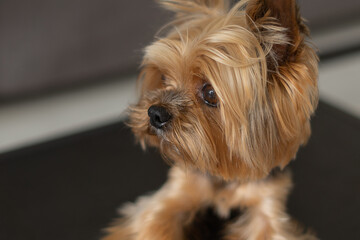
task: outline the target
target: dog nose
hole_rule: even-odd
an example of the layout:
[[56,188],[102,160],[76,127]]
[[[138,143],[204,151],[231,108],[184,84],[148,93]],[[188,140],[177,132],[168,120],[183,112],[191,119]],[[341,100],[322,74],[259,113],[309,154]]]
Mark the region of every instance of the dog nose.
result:
[[171,115],[167,110],[166,108],[161,106],[153,105],[148,110],[148,115],[150,118],[150,124],[156,128],[160,129],[171,119]]

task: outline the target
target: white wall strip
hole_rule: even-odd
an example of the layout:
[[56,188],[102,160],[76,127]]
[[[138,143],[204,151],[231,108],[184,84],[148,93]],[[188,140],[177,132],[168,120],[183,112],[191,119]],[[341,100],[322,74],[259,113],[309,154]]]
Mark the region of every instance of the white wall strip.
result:
[[343,110],[360,118],[360,52],[356,53],[332,60],[320,65],[319,84],[320,94],[320,98],[325,101]]
[[75,91],[69,93],[65,93],[30,101],[12,104],[8,106],[4,106],[0,108],[0,152],[8,151],[14,149],[46,141],[63,136],[104,125],[121,120],[124,116],[123,112],[131,102],[134,102],[135,95],[135,76],[126,80],[105,83],[101,86],[92,87]]

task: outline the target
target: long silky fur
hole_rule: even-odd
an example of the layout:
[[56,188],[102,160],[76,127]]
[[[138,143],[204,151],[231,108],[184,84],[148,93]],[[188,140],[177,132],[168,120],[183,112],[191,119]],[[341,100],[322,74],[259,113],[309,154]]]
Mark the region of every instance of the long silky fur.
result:
[[[317,83],[317,57],[314,50],[305,41],[307,30],[298,35],[290,44],[286,31],[274,18],[270,17],[248,24],[250,11],[247,1],[242,1],[230,9],[223,9],[229,5],[222,1],[159,1],[166,7],[174,11],[178,9],[182,14],[176,18],[177,23],[165,38],[161,38],[145,49],[142,74],[143,98],[138,105],[131,108],[130,125],[143,144],[159,146],[159,141],[144,135],[144,128],[149,128],[146,113],[148,107],[159,102],[158,92],[149,91],[161,87],[160,73],[167,75],[167,87],[161,91],[179,91],[178,86],[182,86],[181,93],[175,101],[189,102],[189,107],[179,115],[175,113],[176,117],[171,126],[171,131],[164,132],[164,140],[161,140],[161,153],[174,161],[230,180],[235,178],[248,180],[261,178],[267,175],[276,166],[284,167],[295,155],[300,145],[305,144],[310,134],[309,119],[315,108],[318,100]],[[219,110],[210,112],[211,118],[204,117],[209,111],[191,97],[197,94],[187,87],[200,75],[212,84],[220,101]],[[272,52],[273,45],[289,45],[289,52],[294,52],[291,61],[284,62],[269,73],[267,62],[277,62],[277,53]],[[193,16],[187,7],[197,5],[194,9],[204,8],[203,12],[212,14],[201,14]],[[177,103],[168,102],[168,107],[173,108]],[[138,111],[145,113],[140,119],[137,115]],[[188,19],[188,14],[192,16],[191,20]],[[147,97],[153,93],[154,97]],[[167,145],[164,141],[172,143]]]
[[[292,184],[290,175],[286,172],[273,177],[268,174],[275,168],[284,168],[295,155],[301,145],[306,143],[310,135],[310,118],[317,106],[318,99],[317,78],[318,59],[314,49],[306,39],[309,33],[300,16],[294,0],[242,0],[231,7],[230,0],[158,0],[162,6],[175,13],[174,20],[163,29],[157,39],[145,49],[139,81],[140,99],[138,103],[130,107],[129,125],[143,148],[150,146],[158,148],[164,159],[173,165],[167,183],[157,192],[121,209],[122,219],[107,230],[108,234],[103,240],[184,240],[197,231],[193,228],[207,206],[213,206],[214,215],[220,219],[222,240],[255,240],[259,239],[274,240],[315,240],[314,236],[297,228],[286,213],[285,203]],[[156,129],[149,123],[148,110],[151,105],[163,106],[171,115],[171,120],[161,129]],[[203,102],[201,90],[205,83],[212,85],[218,98],[218,107],[210,107]],[[242,212],[234,219],[230,218],[232,208]],[[197,230],[205,231],[200,225]]]

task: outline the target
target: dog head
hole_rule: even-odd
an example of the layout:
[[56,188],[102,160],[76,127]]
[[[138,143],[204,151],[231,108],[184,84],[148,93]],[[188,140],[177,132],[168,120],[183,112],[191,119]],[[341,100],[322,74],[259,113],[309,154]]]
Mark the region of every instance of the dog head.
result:
[[158,147],[164,158],[182,167],[198,170],[225,179],[251,180],[265,177],[274,167],[284,167],[295,155],[300,145],[305,144],[310,134],[310,117],[316,107],[318,99],[317,82],[317,70],[318,60],[314,50],[305,41],[308,32],[300,17],[294,0],[257,0],[241,1],[231,8],[230,1],[220,0],[164,0],[159,2],[166,8],[176,13],[174,21],[169,24],[167,33],[146,48],[140,76],[141,84],[140,90],[141,96],[138,103],[130,108],[130,126],[143,147],[147,145]]

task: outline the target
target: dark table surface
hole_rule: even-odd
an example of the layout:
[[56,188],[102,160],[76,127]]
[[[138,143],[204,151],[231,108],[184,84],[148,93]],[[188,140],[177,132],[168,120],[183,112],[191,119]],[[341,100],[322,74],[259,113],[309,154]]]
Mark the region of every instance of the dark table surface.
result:
[[[98,239],[102,234],[101,230],[116,216],[116,208],[126,201],[133,201],[138,196],[158,189],[166,179],[167,167],[153,149],[144,153],[136,143],[129,130],[120,122],[115,124],[61,139],[0,155],[0,239],[9,240],[18,240],[22,239],[33,240]],[[296,160],[289,164],[293,171],[295,186],[288,203],[289,212],[299,221],[315,230],[320,238],[326,240],[337,240],[342,239],[351,240],[360,239],[360,120],[344,113],[324,103],[320,103],[317,113],[312,122],[313,134],[307,146],[301,149]]]

